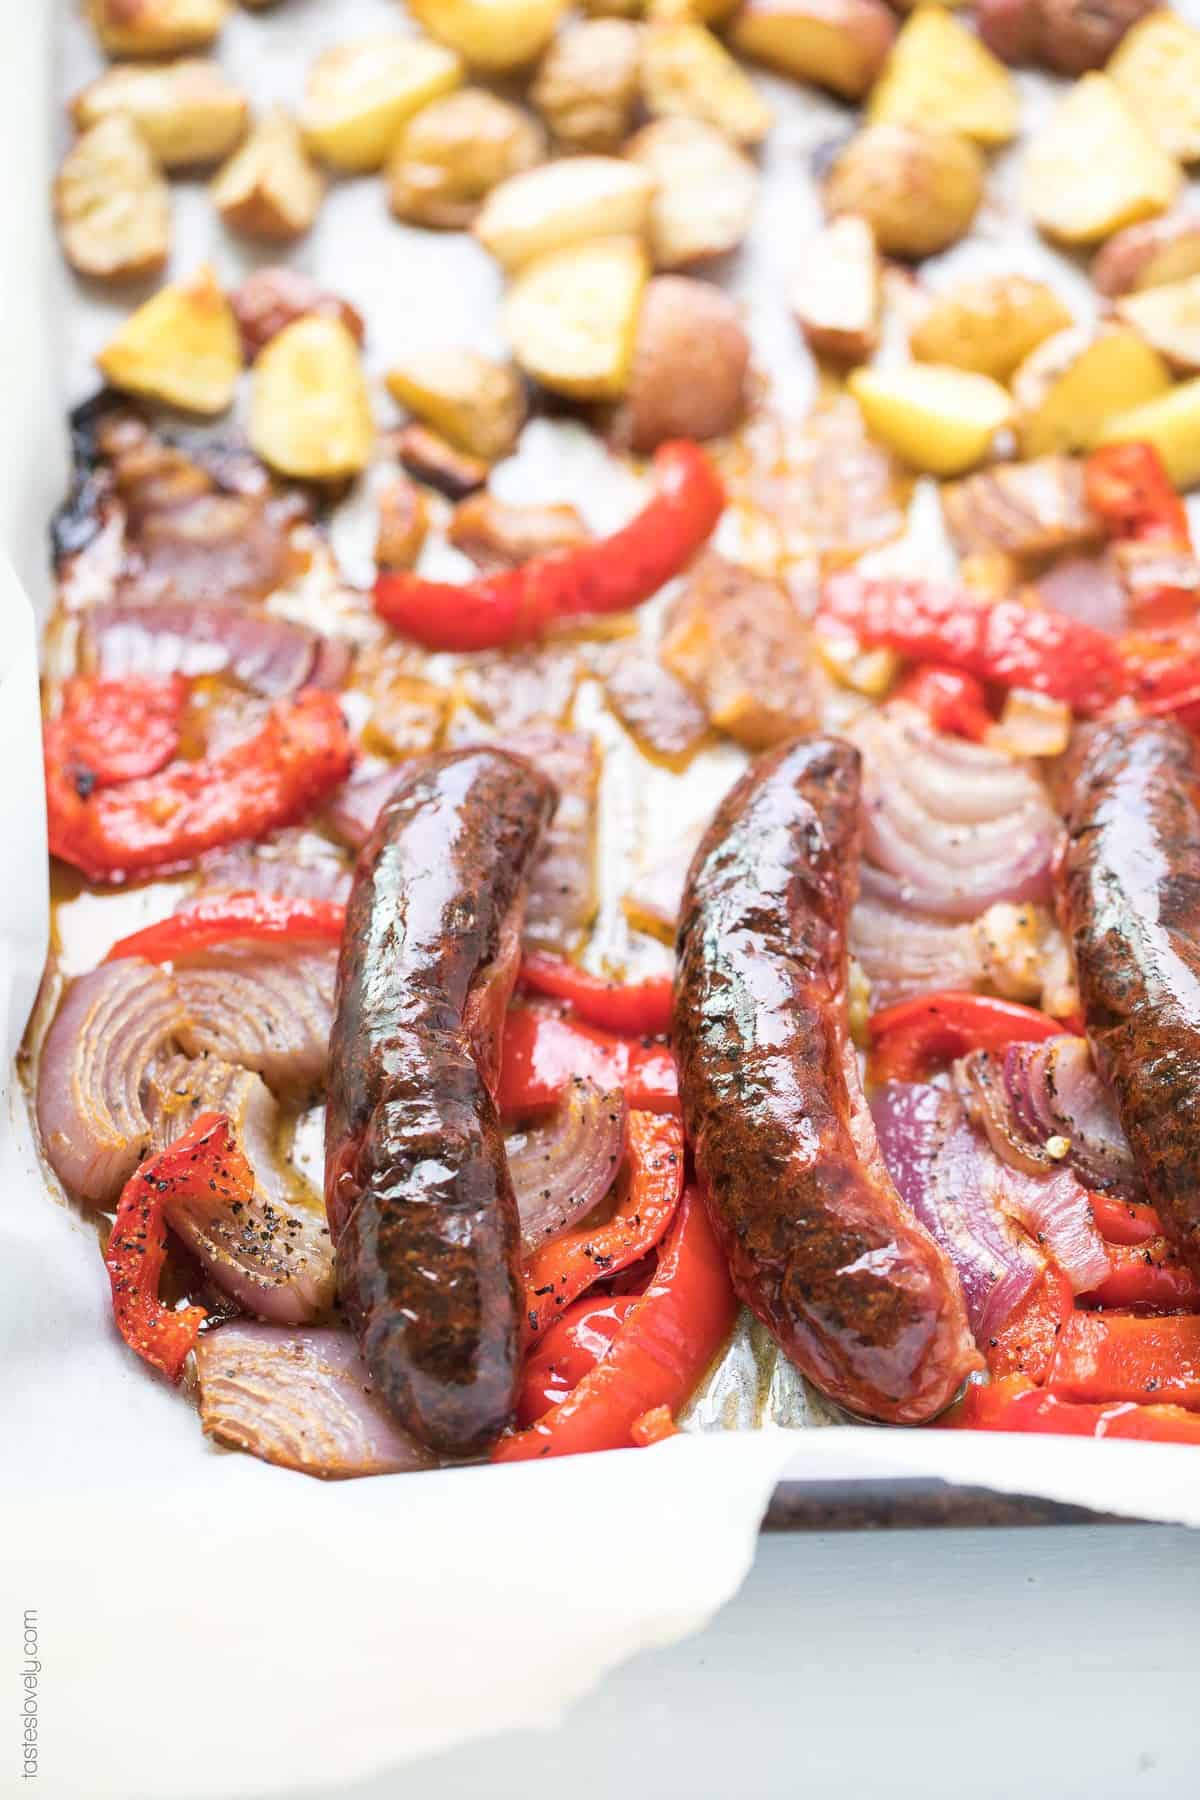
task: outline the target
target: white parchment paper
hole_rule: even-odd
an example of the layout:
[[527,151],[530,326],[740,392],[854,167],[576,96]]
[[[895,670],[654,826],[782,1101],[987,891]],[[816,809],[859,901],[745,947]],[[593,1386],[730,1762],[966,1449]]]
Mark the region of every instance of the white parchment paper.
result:
[[[46,908],[34,617],[47,598],[46,521],[65,480],[62,409],[94,386],[90,357],[132,301],[67,291],[52,242],[46,200],[56,126],[51,104],[53,5],[0,0],[0,337],[6,404],[0,410],[0,956],[0,1023],[5,1033],[0,1115],[0,1566],[5,1622],[36,1608],[41,1640],[42,1794],[95,1800],[294,1793],[353,1779],[480,1734],[551,1723],[617,1660],[698,1629],[740,1584],[775,1480],[929,1476],[1200,1525],[1200,1463],[1187,1448],[850,1428],[678,1438],[651,1451],[324,1486],[206,1445],[191,1409],[126,1354],[110,1327],[107,1282],[88,1226],[48,1194],[10,1064],[45,955]],[[498,346],[496,271],[469,240],[405,230],[388,220],[380,183],[341,184],[296,260],[354,299],[370,322],[372,367],[424,340]],[[841,108],[769,83],[786,114],[767,151],[768,201],[731,285],[746,305],[759,359],[801,401],[811,379],[781,299],[798,244],[817,216],[806,154],[847,122]],[[296,97],[314,50],[352,33],[398,22],[394,0],[292,0],[267,16],[237,15],[222,40],[221,58],[260,102]],[[215,226],[202,184],[174,184],[177,274],[211,253],[223,277],[235,278],[247,259]],[[99,67],[90,39],[66,5],[53,89],[68,93]],[[993,265],[1038,266],[1043,251],[1013,244],[1003,185],[983,222],[984,254]],[[534,446],[541,493],[596,503],[572,486],[573,459],[553,433]],[[0,1762],[0,1794],[23,1791],[10,1755]],[[797,1630],[819,1627],[795,1595]],[[1085,288],[1068,268],[1061,275],[1082,307]]]

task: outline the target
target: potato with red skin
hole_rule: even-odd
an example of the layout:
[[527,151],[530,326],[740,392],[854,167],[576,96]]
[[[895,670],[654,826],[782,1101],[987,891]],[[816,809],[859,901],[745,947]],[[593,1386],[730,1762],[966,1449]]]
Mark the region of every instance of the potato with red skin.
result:
[[1200,213],[1178,213],[1128,226],[1109,239],[1098,253],[1091,267],[1091,281],[1101,294],[1110,297],[1180,281],[1200,273]]
[[640,313],[628,394],[620,413],[619,430],[635,453],[649,453],[661,443],[674,438],[708,439],[729,433],[741,419],[745,406],[750,344],[734,303],[715,286],[683,276],[656,276],[647,284]]
[[1041,63],[1064,75],[1077,75],[1103,67],[1129,29],[1158,6],[1158,0],[979,0],[975,20],[982,40],[997,55],[1009,63]]
[[947,248],[967,233],[984,193],[985,166],[978,148],[966,139],[942,128],[880,123],[862,128],[841,150],[825,175],[823,198],[828,215],[835,217],[854,212],[869,223],[882,253],[915,260]]
[[281,265],[260,268],[245,278],[230,297],[247,362],[253,362],[270,340],[298,318],[312,314],[339,320],[361,346],[366,329],[362,317],[350,303],[322,287],[302,271]]

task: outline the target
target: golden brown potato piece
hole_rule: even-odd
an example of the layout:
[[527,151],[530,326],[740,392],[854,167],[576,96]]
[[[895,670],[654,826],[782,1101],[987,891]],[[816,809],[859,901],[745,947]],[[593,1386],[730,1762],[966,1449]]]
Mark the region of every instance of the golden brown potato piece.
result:
[[588,541],[591,535],[581,515],[572,505],[511,505],[484,489],[457,505],[447,534],[449,542],[469,557],[481,569],[488,572],[515,566],[550,553],[570,549]]
[[959,475],[986,457],[998,432],[1009,425],[1013,411],[1008,392],[991,378],[950,366],[921,363],[883,368],[858,368],[850,375],[847,386],[862,410],[868,429],[913,468],[940,476]]
[[325,192],[325,180],[310,159],[297,124],[283,108],[275,107],[266,112],[244,143],[214,177],[211,190],[213,202],[227,227],[244,235],[273,242],[287,242],[305,235],[314,223]]
[[378,496],[378,524],[375,556],[379,568],[391,570],[412,569],[419,558],[429,526],[429,506],[426,494],[406,475],[398,475],[391,478]]
[[1007,557],[1038,558],[1091,545],[1103,537],[1102,524],[1087,503],[1081,462],[1069,456],[1046,456],[1022,463],[1001,464],[946,485],[942,491],[943,510],[951,539],[961,555],[998,552]]
[[323,288],[301,271],[284,266],[269,266],[256,270],[243,281],[230,297],[247,363],[254,361],[267,343],[298,318],[314,313],[339,320],[361,346],[366,331],[362,317],[349,302]]
[[1117,314],[1162,355],[1176,373],[1190,374],[1200,371],[1200,274],[1179,282],[1161,286],[1117,300],[1115,309]]
[[83,131],[115,113],[132,118],[161,168],[196,166],[226,157],[243,137],[249,114],[246,98],[214,61],[194,57],[162,65],[126,65],[113,67],[82,90],[70,104],[75,125]]
[[515,446],[527,412],[523,383],[510,363],[497,361],[472,350],[456,348],[425,349],[390,367],[386,379],[389,390],[397,401],[460,450],[491,463],[509,454]]
[[1164,361],[1136,333],[1125,327],[1102,329],[1094,335],[1085,328],[1070,328],[1043,342],[1017,370],[1012,386],[1021,452],[1026,458],[1090,448],[1107,420],[1161,394],[1170,384]]
[[1096,442],[1150,442],[1159,451],[1171,480],[1178,489],[1190,488],[1200,482],[1200,378],[1195,378],[1106,421],[1097,434]]
[[901,257],[920,258],[948,247],[967,233],[983,195],[985,169],[978,149],[965,138],[939,128],[872,124],[854,136],[833,163],[825,180],[824,199],[830,215],[859,214],[871,225],[880,251]]
[[614,17],[632,19],[642,16],[647,10],[646,0],[581,0],[581,12],[590,17]]
[[1098,253],[1091,267],[1092,282],[1101,293],[1110,296],[1147,289],[1185,279],[1200,272],[1200,214],[1180,213],[1129,227],[1113,236]]
[[340,321],[309,314],[289,325],[265,346],[254,366],[249,432],[251,447],[268,466],[285,476],[311,481],[337,481],[358,473],[369,460],[374,438],[372,412],[357,343]]
[[683,769],[711,735],[707,712],[695,694],[664,667],[642,638],[632,638],[609,647],[603,675],[607,703],[646,756],[677,771]]
[[396,458],[413,476],[452,499],[457,500],[484,486],[490,473],[490,463],[457,448],[424,424],[413,422],[402,428],[391,440]]
[[736,13],[729,40],[737,51],[793,78],[826,87],[846,98],[860,100],[879,74],[895,36],[895,18],[884,0],[745,0]]
[[738,144],[753,145],[762,141],[772,125],[773,111],[746,74],[708,29],[694,23],[648,25],[643,43],[641,76],[643,100],[647,110],[656,117],[684,117],[698,119],[719,129]]
[[1140,22],[1125,36],[1108,67],[1108,73],[1143,126],[1167,154],[1184,163],[1200,159],[1200,28],[1169,10],[1159,10]]
[[367,729],[368,747],[394,757],[409,757],[428,754],[437,747],[443,735],[453,703],[453,695],[449,690],[424,679],[401,671],[381,670],[379,678],[370,683],[372,710]]
[[935,296],[929,310],[909,335],[912,355],[920,361],[948,364],[985,374],[1005,383],[1019,365],[1043,340],[1070,326],[1073,317],[1048,284],[1019,275],[984,275],[965,279]]
[[142,136],[129,118],[118,113],[98,121],[77,140],[65,158],[56,180],[54,198],[64,251],[71,265],[83,275],[110,280],[139,279],[164,267],[170,246],[171,222],[169,191]]
[[1180,181],[1179,169],[1142,127],[1116,86],[1105,74],[1086,74],[1063,98],[1046,125],[1034,136],[1027,150],[1023,175],[1024,202],[1035,223],[1048,237],[1073,245],[1091,244],[1130,224],[1165,211],[1173,201]]
[[622,397],[629,382],[641,301],[648,274],[646,251],[635,238],[619,237],[574,245],[538,258],[523,269],[510,290],[505,310],[508,333],[518,364],[534,379],[551,390],[577,399],[614,399]]
[[241,349],[234,314],[210,267],[204,265],[190,280],[164,287],[126,320],[96,358],[104,378],[115,388],[207,416],[219,415],[231,404],[242,365]]
[[867,221],[851,213],[833,220],[802,251],[801,266],[792,283],[789,296],[790,307],[810,347],[818,354],[848,361],[860,361],[872,355],[878,343],[881,294],[880,266],[872,230]]
[[560,145],[571,151],[615,151],[628,133],[639,92],[640,28],[630,22],[614,19],[596,19],[568,27],[553,41],[540,66],[529,95]]
[[490,193],[473,226],[475,237],[506,269],[517,269],[537,257],[576,244],[621,234],[642,235],[646,229],[655,184],[645,170],[621,158],[581,155],[552,162],[505,180]]
[[736,307],[727,295],[711,284],[679,276],[664,275],[649,281],[642,301],[627,399],[618,429],[635,452],[648,453],[670,438],[706,439],[727,435],[739,423],[745,408],[750,345]]
[[390,206],[395,216],[419,225],[442,229],[466,229],[475,217],[484,198],[495,186],[539,163],[546,153],[545,135],[538,123],[520,108],[479,87],[464,87],[424,106],[402,129],[387,164]]
[[104,51],[110,56],[168,56],[208,46],[214,41],[231,12],[230,0],[87,0],[87,15]]
[[694,119],[670,118],[652,122],[628,141],[624,154],[645,169],[656,184],[650,207],[649,236],[655,266],[666,269],[683,268],[730,253],[742,242],[751,222],[760,179],[754,163],[714,127]]
[[870,98],[867,115],[870,121],[921,125],[931,120],[987,146],[1001,145],[1015,136],[1020,119],[1017,90],[1006,68],[980,41],[976,34],[947,13],[928,5],[913,13],[901,30]]
[[334,168],[352,173],[381,168],[404,124],[425,105],[459,85],[463,78],[462,60],[451,50],[417,37],[395,33],[382,33],[333,46],[317,58],[309,72],[299,119],[310,151]]
[[472,66],[493,72],[525,67],[544,51],[568,5],[568,0],[411,0],[410,11],[432,36],[461,55]]

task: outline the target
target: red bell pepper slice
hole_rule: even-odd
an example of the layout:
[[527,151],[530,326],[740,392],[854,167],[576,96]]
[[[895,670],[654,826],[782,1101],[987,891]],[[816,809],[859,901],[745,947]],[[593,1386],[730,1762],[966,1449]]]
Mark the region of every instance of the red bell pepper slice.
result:
[[1200,1410],[1200,1316],[1152,1317],[1077,1311],[1063,1328],[1047,1380],[1047,1388],[1065,1399],[1083,1401],[1169,1402]]
[[648,1447],[680,1433],[668,1406],[660,1405],[650,1409],[633,1422],[630,1433],[633,1444],[637,1447]]
[[182,911],[141,929],[113,943],[104,961],[136,956],[158,963],[233,940],[308,942],[339,943],[345,920],[345,902],[301,896],[287,897],[248,891],[204,896]]
[[1062,1273],[1051,1264],[986,1346],[986,1359],[989,1372],[994,1379],[1018,1373],[1039,1382],[1043,1380],[1051,1362],[1059,1335],[1074,1310],[1074,1296],[1070,1283]]
[[1191,548],[1191,535],[1185,504],[1173,486],[1157,448],[1145,441],[1100,447],[1085,458],[1084,483],[1087,502],[1102,521],[1109,536],[1121,540],[1164,544],[1179,548]]
[[1147,1205],[1125,1201],[1109,1195],[1093,1192],[1088,1195],[1093,1218],[1102,1237],[1110,1244],[1125,1245],[1144,1244],[1162,1235],[1161,1222],[1155,1209]]
[[605,1295],[579,1300],[534,1343],[523,1371],[517,1410],[517,1423],[523,1427],[532,1423],[566,1398],[609,1351],[631,1307],[636,1303],[638,1295]]
[[1064,1034],[1064,1023],[1023,1004],[984,995],[945,989],[903,1001],[873,1014],[869,1021],[871,1079],[876,1082],[921,1080],[939,1064],[948,1063],[972,1050],[999,1051],[1014,1043],[1043,1041]]
[[1088,1303],[1109,1308],[1144,1308],[1162,1311],[1200,1311],[1200,1283],[1164,1236],[1134,1246],[1111,1246],[1108,1251],[1110,1272],[1101,1284],[1086,1296]]
[[528,990],[567,1002],[578,1017],[588,1023],[624,1035],[658,1037],[670,1031],[673,985],[670,977],[651,977],[632,983],[621,984],[590,973],[566,959],[535,952],[523,956],[519,983]]
[[57,767],[80,799],[86,799],[94,790],[158,773],[178,753],[182,716],[189,697],[190,683],[179,674],[164,678],[132,677],[116,680],[80,676],[64,683],[61,712],[47,723],[44,731],[46,760]]
[[1049,610],[1036,610],[1017,601],[978,602],[966,593],[921,581],[868,577],[844,571],[826,579],[815,623],[818,631],[847,631],[867,647],[888,647],[916,661],[944,664],[988,682],[1037,691],[1065,702],[1081,714],[1097,713],[1130,690],[1130,679],[1115,640],[1094,627]]
[[430,649],[466,651],[505,647],[537,639],[551,623],[584,615],[624,611],[645,601],[681,570],[712,533],[724,509],[725,495],[719,475],[704,450],[688,440],[663,443],[653,458],[658,491],[632,522],[606,538],[534,559],[517,568],[483,576],[462,586],[430,581],[407,571],[381,571],[374,586],[376,612],[394,629]]
[[253,1172],[235,1143],[228,1118],[205,1112],[177,1141],[142,1163],[123,1189],[105,1254],[116,1324],[124,1340],[138,1355],[177,1382],[207,1313],[196,1304],[177,1311],[166,1306],[158,1297],[158,1286],[167,1246],[164,1204],[167,1194],[192,1195],[195,1191],[218,1189],[247,1204],[253,1196]]
[[1200,1415],[1172,1405],[1143,1405],[1126,1402],[1103,1404],[1077,1404],[1046,1392],[1018,1374],[989,1384],[973,1384],[964,1400],[942,1423],[957,1428],[1024,1432],[1104,1438],[1136,1439],[1172,1443],[1200,1443]]
[[988,708],[983,684],[972,675],[936,664],[923,664],[906,675],[895,690],[894,698],[908,700],[925,712],[936,729],[974,741],[982,741],[997,722]]
[[662,1406],[673,1415],[685,1403],[732,1330],[737,1305],[725,1260],[709,1222],[702,1196],[694,1187],[684,1193],[670,1231],[660,1250],[658,1266],[650,1285],[629,1312],[609,1352],[562,1402],[528,1428],[501,1439],[493,1452],[493,1461],[505,1462],[631,1446],[635,1423]]
[[620,1037],[558,1014],[514,1005],[506,1017],[503,1039],[501,1076],[496,1100],[502,1112],[519,1117],[554,1107],[573,1078],[592,1079],[605,1091],[621,1085],[629,1107],[643,1111],[678,1114],[680,1109],[677,1074],[672,1054],[664,1043]]
[[274,705],[260,732],[221,755],[173,763],[156,774],[81,795],[67,770],[48,754],[46,769],[49,839],[51,852],[95,881],[118,880],[149,870],[185,865],[207,850],[258,837],[300,820],[349,774],[354,754],[336,694],[312,689]]
[[596,1282],[618,1273],[643,1257],[661,1240],[678,1208],[684,1177],[684,1141],[682,1125],[678,1118],[632,1110],[627,1125],[627,1178],[612,1216],[602,1224],[575,1228],[534,1253],[525,1265],[525,1325],[529,1337],[536,1337],[562,1316],[567,1306]]

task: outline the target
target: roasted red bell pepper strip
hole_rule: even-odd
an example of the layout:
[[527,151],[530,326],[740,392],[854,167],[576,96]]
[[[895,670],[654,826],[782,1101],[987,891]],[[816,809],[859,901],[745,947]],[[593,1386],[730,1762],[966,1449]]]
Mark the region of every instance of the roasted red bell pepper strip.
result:
[[996,722],[987,705],[983,684],[973,676],[954,669],[934,664],[925,664],[908,672],[894,691],[894,698],[907,700],[921,709],[938,730],[981,742]]
[[650,1285],[629,1312],[609,1352],[564,1401],[528,1428],[499,1441],[492,1460],[504,1462],[630,1446],[636,1422],[660,1406],[675,1414],[687,1400],[731,1331],[737,1307],[726,1263],[712,1230],[700,1192],[690,1188],[683,1196],[670,1231],[659,1252],[659,1264]]
[[1157,449],[1150,443],[1137,442],[1100,447],[1085,458],[1084,483],[1087,502],[1103,523],[1109,536],[1119,540],[1157,543],[1179,548],[1191,548],[1191,535],[1185,504],[1173,486]]
[[664,443],[653,456],[657,493],[630,523],[607,538],[535,559],[515,569],[481,577],[462,586],[430,581],[408,571],[381,571],[374,592],[375,610],[392,628],[430,649],[466,651],[505,647],[537,639],[552,622],[585,615],[625,611],[648,599],[685,566],[714,530],[726,502],[721,480],[705,451],[689,440]]
[[1194,1409],[1200,1408],[1200,1316],[1150,1317],[1077,1311],[1062,1331],[1046,1383],[1049,1390],[1066,1399],[1085,1401],[1170,1402]]
[[497,1098],[501,1111],[517,1117],[551,1108],[559,1101],[566,1086],[576,1076],[593,1080],[605,1091],[621,1085],[629,1107],[643,1111],[678,1114],[680,1108],[676,1067],[669,1048],[660,1042],[620,1037],[558,1014],[515,1005],[508,1011],[503,1038],[501,1078]]
[[1109,1308],[1142,1308],[1160,1311],[1192,1312],[1200,1310],[1200,1282],[1163,1236],[1135,1246],[1111,1246],[1108,1251],[1110,1272],[1103,1282],[1086,1296],[1087,1304]]
[[603,1295],[579,1300],[533,1344],[524,1367],[516,1421],[524,1428],[565,1399],[608,1352],[629,1311],[639,1297]]
[[670,1408],[664,1404],[650,1409],[635,1420],[631,1428],[631,1440],[636,1447],[647,1447],[679,1434],[679,1427],[675,1424]]
[[600,1225],[577,1227],[536,1252],[524,1265],[525,1330],[534,1339],[564,1314],[567,1307],[596,1282],[619,1272],[645,1256],[662,1239],[678,1206],[683,1187],[684,1143],[682,1124],[678,1119],[634,1110],[629,1114],[627,1130],[627,1174],[613,1215]]
[[163,678],[135,677],[114,680],[78,676],[64,683],[61,713],[45,725],[46,763],[53,763],[79,798],[86,799],[94,790],[151,775],[165,767],[178,752],[182,717],[191,686],[180,674]]
[[118,880],[150,870],[185,865],[206,850],[257,837],[301,819],[345,778],[353,763],[353,750],[335,693],[308,689],[293,699],[276,703],[259,733],[220,755],[173,763],[157,774],[81,796],[68,771],[47,756],[46,776],[50,850],[95,881]]
[[900,1002],[873,1014],[869,1021],[870,1049],[869,1072],[874,1082],[921,1080],[934,1068],[976,1049],[998,1051],[1013,1043],[1041,1041],[1064,1034],[1064,1023],[1020,1003],[958,990],[943,990]]
[[1162,1235],[1162,1226],[1157,1212],[1151,1206],[1126,1201],[1110,1195],[1093,1192],[1088,1196],[1094,1220],[1101,1235],[1108,1243],[1120,1245],[1143,1245]]
[[1018,1374],[989,1384],[974,1384],[960,1405],[941,1422],[959,1428],[1112,1438],[1137,1439],[1173,1443],[1200,1443],[1200,1416],[1179,1406],[1129,1403],[1077,1404],[1046,1392]]
[[176,1312],[159,1300],[158,1287],[167,1245],[165,1203],[170,1194],[192,1195],[197,1189],[227,1192],[244,1203],[253,1197],[253,1172],[235,1143],[229,1122],[222,1114],[204,1113],[174,1143],[142,1163],[123,1189],[105,1255],[117,1328],[129,1346],[173,1381],[179,1380],[186,1357],[194,1346],[206,1312],[194,1304]]
[[251,891],[205,896],[178,913],[139,930],[113,943],[104,961],[135,956],[159,962],[234,940],[307,942],[311,941],[339,943],[345,919],[345,903],[338,901],[301,896],[278,896]]
[[1099,712],[1128,691],[1131,683],[1115,640],[1094,627],[1052,611],[1035,609],[1016,601],[979,602],[964,592],[920,581],[869,577],[846,571],[826,579],[815,622],[818,632],[847,631],[867,647],[888,647],[915,661],[944,664],[988,682],[1036,691],[1063,701],[1084,715]]
[[1122,650],[1130,676],[1133,694],[1143,712],[1152,716],[1174,715],[1192,730],[1200,723],[1200,644],[1176,633],[1160,638],[1142,634],[1129,635],[1122,640]]
[[653,977],[622,985],[585,971],[568,960],[541,953],[527,953],[522,959],[519,982],[525,989],[568,1002],[576,1016],[584,1021],[613,1032],[633,1036],[663,1036],[671,1029],[672,982],[669,976]]
[[1059,1335],[1074,1310],[1074,1296],[1069,1280],[1051,1264],[984,1349],[989,1372],[994,1379],[1013,1374],[1022,1374],[1038,1382],[1043,1380],[1052,1359]]

